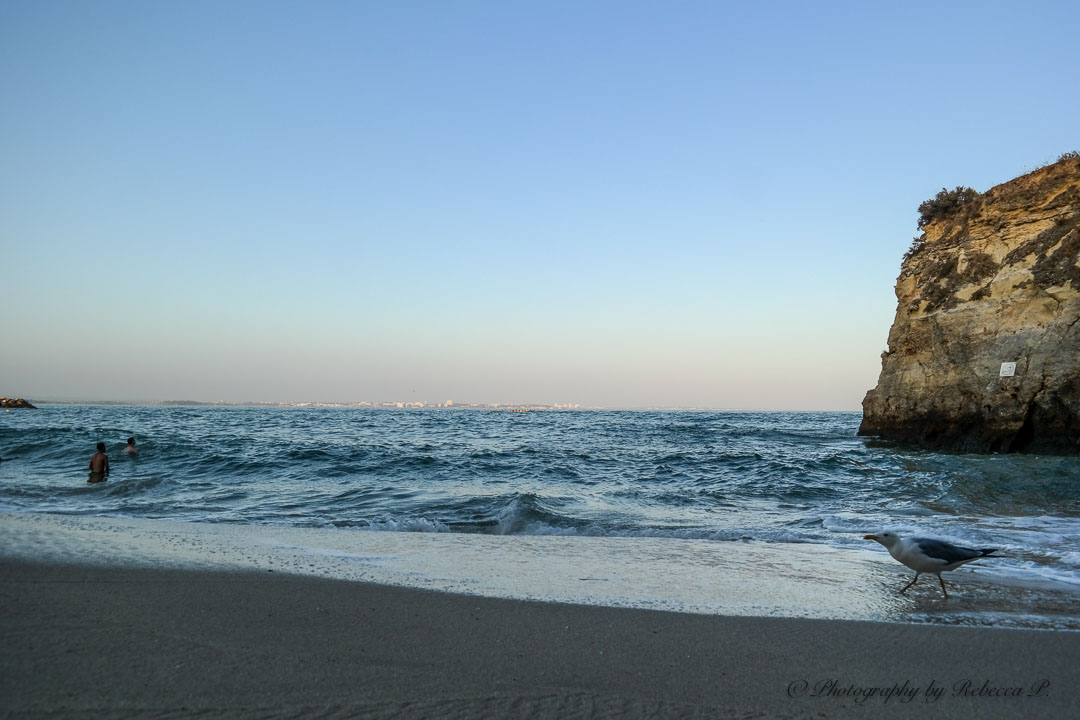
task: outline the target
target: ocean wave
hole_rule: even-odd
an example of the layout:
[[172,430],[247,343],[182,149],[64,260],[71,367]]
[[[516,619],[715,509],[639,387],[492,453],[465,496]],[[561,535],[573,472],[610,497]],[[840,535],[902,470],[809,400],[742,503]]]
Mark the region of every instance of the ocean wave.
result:
[[[175,517],[202,522],[357,528],[375,531],[696,539],[727,542],[814,543],[846,549],[866,547],[861,534],[886,528],[1006,549],[1013,555],[999,563],[1005,572],[1039,573],[1041,567],[1080,578],[1080,469],[1074,459],[1004,456],[950,456],[898,447],[880,447],[857,437],[858,413],[666,413],[660,412],[532,413],[528,417],[465,411],[399,413],[362,410],[74,407],[50,406],[33,414],[5,414],[0,429],[0,454],[18,461],[0,463],[0,506],[23,512],[140,517]],[[107,442],[113,473],[102,485],[86,484],[86,465],[97,441]],[[124,440],[134,434],[142,451],[136,458],[122,455]]]

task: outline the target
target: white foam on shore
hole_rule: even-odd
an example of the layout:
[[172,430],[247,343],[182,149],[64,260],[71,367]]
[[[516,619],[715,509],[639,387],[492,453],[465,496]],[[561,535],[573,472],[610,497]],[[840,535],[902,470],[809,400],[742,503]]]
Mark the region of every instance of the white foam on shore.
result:
[[352,529],[316,529],[36,514],[0,513],[0,555],[14,559],[82,564],[281,572],[496,597],[725,615],[974,623],[980,613],[993,613],[999,626],[1001,613],[1019,618],[1014,626],[1080,628],[1080,617],[1054,609],[1062,603],[1075,609],[1077,596],[1048,600],[1056,591],[1024,589],[1029,598],[1019,607],[1009,604],[1010,589],[980,581],[975,573],[962,571],[946,575],[953,597],[944,604],[932,575],[906,596],[896,592],[911,574],[878,551],[833,549],[823,545],[695,540],[688,539],[519,536],[376,532]]

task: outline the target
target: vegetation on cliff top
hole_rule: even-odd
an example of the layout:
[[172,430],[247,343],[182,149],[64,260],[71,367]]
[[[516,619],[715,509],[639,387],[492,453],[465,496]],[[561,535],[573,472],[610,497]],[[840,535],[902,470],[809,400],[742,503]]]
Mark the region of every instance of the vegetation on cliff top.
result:
[[[917,225],[918,229],[922,230],[932,222],[946,218],[964,208],[969,207],[977,200],[982,197],[981,193],[967,186],[958,186],[952,190],[944,188],[934,197],[923,202],[918,206],[919,218]],[[926,236],[924,231],[921,235],[914,237],[910,246],[906,252],[903,259],[908,260],[925,246]],[[1080,151],[1074,150],[1062,153],[1054,164],[1080,158]]]
[[933,198],[925,201],[919,205],[918,210],[920,215],[917,227],[921,229],[935,220],[948,215],[978,198],[981,194],[972,188],[964,186],[958,186],[953,190],[943,189]]
[[[980,197],[980,193],[972,188],[964,186],[958,186],[952,190],[944,188],[933,198],[925,201],[918,206],[919,218],[917,227],[921,230],[934,221],[949,215]],[[905,261],[915,254],[925,245],[925,231],[922,235],[914,237],[912,242],[904,257]]]

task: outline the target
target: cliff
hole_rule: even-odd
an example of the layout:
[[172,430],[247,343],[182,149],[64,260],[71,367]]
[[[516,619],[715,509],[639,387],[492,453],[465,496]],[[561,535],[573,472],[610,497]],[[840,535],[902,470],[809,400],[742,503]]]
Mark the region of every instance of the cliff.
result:
[[942,450],[976,452],[1080,453],[1080,158],[1068,158],[995,187],[925,224],[923,237],[904,260],[896,286],[898,304],[877,386],[865,395],[860,433]]

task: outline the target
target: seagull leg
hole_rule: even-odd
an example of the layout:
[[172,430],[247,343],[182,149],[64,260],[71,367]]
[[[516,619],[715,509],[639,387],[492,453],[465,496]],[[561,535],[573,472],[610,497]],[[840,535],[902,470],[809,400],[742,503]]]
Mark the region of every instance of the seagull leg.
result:
[[945,598],[948,598],[948,593],[947,595],[946,587],[940,574],[938,575],[942,590]]
[[904,593],[905,591],[916,583],[919,577],[919,573],[916,572],[915,578],[899,592]]

